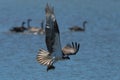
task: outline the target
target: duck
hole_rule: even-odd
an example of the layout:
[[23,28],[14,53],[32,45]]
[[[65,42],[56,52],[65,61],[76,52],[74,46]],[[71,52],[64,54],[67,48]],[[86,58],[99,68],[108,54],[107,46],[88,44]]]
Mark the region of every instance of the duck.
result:
[[11,29],[9,30],[12,32],[23,32],[28,29],[24,26],[25,24],[25,22],[23,21],[20,27],[14,27]]
[[70,57],[68,56],[72,55],[76,55],[74,54],[78,53],[80,46],[81,45],[77,42],[68,43],[65,47],[61,48],[60,35],[59,27],[58,26],[57,19],[55,17],[53,7],[52,7],[47,4],[45,9],[46,15],[46,20],[45,33],[46,31],[45,37],[45,41],[47,49],[48,50],[43,49],[39,49],[38,53],[36,58],[39,64],[40,63],[42,65],[47,66],[47,70],[46,68],[47,71],[52,70],[56,69],[55,68],[54,64],[59,61],[70,60]]
[[30,26],[30,21],[31,23],[32,19],[28,19],[27,21],[28,29],[27,30],[32,33],[37,34],[44,34],[45,33],[44,26],[44,21],[42,20],[41,24],[41,28],[35,27]]
[[72,31],[76,31],[74,32],[79,31],[85,31],[87,21],[83,21],[83,26],[82,27],[76,26],[70,27],[69,30]]
[[40,29],[36,32],[34,33],[37,34],[45,34],[44,24],[44,20],[41,21],[41,26],[40,27],[42,28],[38,28]]

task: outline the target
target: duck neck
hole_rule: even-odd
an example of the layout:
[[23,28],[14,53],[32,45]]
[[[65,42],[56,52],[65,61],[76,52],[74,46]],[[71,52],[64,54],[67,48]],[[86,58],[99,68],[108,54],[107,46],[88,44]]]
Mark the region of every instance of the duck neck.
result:
[[24,27],[24,23],[25,24],[23,21],[21,26]]
[[44,26],[44,22],[42,20],[41,24],[41,28],[42,30]]
[[28,20],[27,24],[28,28],[32,28],[30,26],[30,20]]
[[86,22],[83,22],[83,31],[85,31],[86,26]]

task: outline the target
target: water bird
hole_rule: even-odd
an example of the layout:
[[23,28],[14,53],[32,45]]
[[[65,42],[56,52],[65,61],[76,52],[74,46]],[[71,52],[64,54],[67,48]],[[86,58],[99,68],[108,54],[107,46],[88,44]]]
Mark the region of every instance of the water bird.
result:
[[44,21],[42,20],[41,24],[41,28],[35,27],[30,26],[30,21],[31,23],[32,19],[28,19],[27,22],[28,27],[28,31],[35,34],[44,34],[45,33],[44,26]]
[[43,65],[47,66],[47,71],[55,69],[55,66],[53,64],[58,61],[63,60],[68,60],[71,58],[68,56],[73,55],[74,55],[79,51],[80,45],[80,44],[76,42],[72,42],[70,45],[70,43],[65,46],[66,47],[61,48],[60,38],[60,34],[56,18],[55,19],[54,11],[53,7],[52,7],[47,4],[45,9],[46,17],[46,22],[45,33],[46,31],[45,40],[47,48],[47,50],[43,49],[41,49],[39,50],[36,58],[39,63]]
[[87,21],[85,21],[84,20],[83,25],[82,27],[76,26],[70,27],[69,30],[74,31],[85,31]]
[[9,30],[12,32],[23,32],[28,29],[25,27],[24,26],[25,22],[23,21],[20,27],[14,27],[11,29]]

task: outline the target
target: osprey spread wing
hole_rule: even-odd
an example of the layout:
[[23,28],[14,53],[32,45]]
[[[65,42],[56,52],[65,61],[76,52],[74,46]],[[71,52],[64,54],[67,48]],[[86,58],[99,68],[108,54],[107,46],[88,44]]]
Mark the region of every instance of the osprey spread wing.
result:
[[54,14],[54,8],[50,6],[47,4],[45,9],[46,17],[46,25],[45,29],[46,35],[45,39],[47,48],[48,51],[44,50],[45,49],[40,49],[37,56],[37,61],[41,64],[47,66],[47,71],[51,69],[55,69],[54,65],[53,64],[58,61],[64,59],[69,59],[69,55],[73,55],[77,53],[79,49],[80,45],[80,44],[72,42],[72,44],[66,45],[63,49],[61,48],[60,37],[58,26],[57,21]]

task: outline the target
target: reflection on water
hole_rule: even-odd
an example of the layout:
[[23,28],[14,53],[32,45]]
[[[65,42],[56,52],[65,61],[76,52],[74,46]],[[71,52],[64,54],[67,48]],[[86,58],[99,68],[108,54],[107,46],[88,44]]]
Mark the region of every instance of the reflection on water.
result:
[[[120,1],[116,0],[106,0],[102,1],[94,0],[93,1],[85,0],[64,1],[54,0],[47,1],[43,0],[36,1],[30,0],[23,1],[23,0],[16,1],[16,0],[4,0],[0,1],[0,12],[1,10],[0,17],[0,56],[0,79],[5,80],[39,80],[37,79],[44,80],[98,80],[119,80],[120,64],[119,57],[120,59],[120,45],[119,47],[120,39],[120,33],[119,35],[120,30],[119,26],[120,26],[119,22],[120,20],[119,18],[120,14],[119,9]],[[46,72],[46,67],[39,64],[36,60],[36,56],[39,49],[42,48],[46,49],[45,41],[44,40],[45,36],[43,35],[23,34],[19,33],[17,34],[13,33],[9,33],[9,29],[17,25],[22,21],[26,21],[29,17],[33,19],[31,25],[35,26],[39,26],[40,25],[40,21],[45,18],[44,8],[47,2],[52,3],[50,4],[54,6],[55,10],[56,17],[58,21],[59,27],[61,34],[61,42],[62,46],[66,45],[69,42],[76,41],[80,43],[81,43],[80,51],[79,51],[77,55],[73,56],[71,56],[71,60],[67,61],[62,61],[55,64],[56,68],[56,69],[52,71]],[[70,27],[73,25],[82,25],[83,20],[87,20],[89,22],[86,26],[86,31],[84,32],[72,32],[68,31],[68,27]]]

